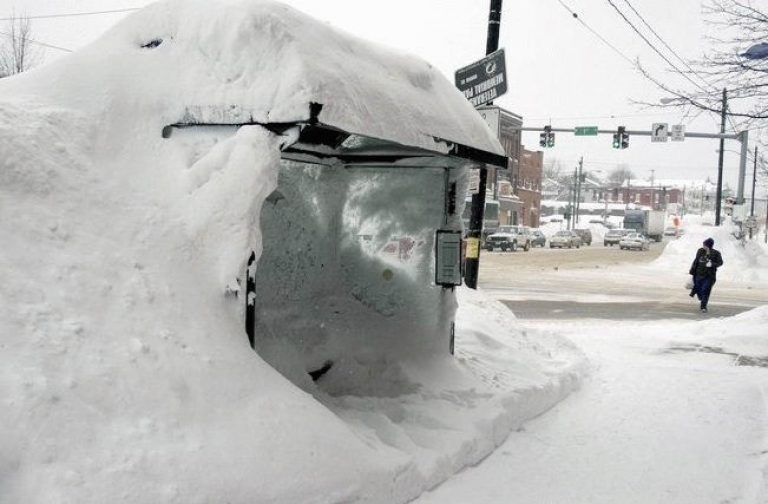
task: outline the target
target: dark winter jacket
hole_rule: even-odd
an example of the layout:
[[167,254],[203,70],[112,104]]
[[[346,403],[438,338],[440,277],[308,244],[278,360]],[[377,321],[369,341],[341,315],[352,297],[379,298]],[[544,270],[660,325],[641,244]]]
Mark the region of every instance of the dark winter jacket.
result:
[[[714,249],[707,250],[706,248],[702,247],[698,251],[689,271],[690,274],[696,277],[709,277],[712,281],[716,280],[717,267],[718,268],[723,265],[722,257],[720,252]],[[707,267],[707,262],[711,262],[711,266]]]

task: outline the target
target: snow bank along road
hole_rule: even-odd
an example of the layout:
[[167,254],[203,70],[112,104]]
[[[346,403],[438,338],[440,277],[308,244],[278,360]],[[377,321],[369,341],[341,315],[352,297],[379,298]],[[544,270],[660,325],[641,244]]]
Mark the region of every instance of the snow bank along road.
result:
[[[566,297],[575,302],[585,301],[583,309],[566,311],[567,320],[552,320],[551,314],[530,310],[524,325],[567,335],[587,353],[593,371],[579,392],[516,432],[489,458],[420,498],[417,503],[647,503],[768,503],[768,447],[766,403],[768,392],[768,340],[768,306],[726,319],[714,317],[693,321],[665,313],[665,320],[641,321],[621,318],[628,311],[615,308],[623,304],[637,307],[637,301],[686,296],[680,285],[666,286],[653,270],[637,264],[656,255],[623,254],[636,262],[603,268],[604,262],[591,264],[577,260],[577,251],[562,252],[579,266],[573,267],[564,259],[549,266],[547,273],[540,265],[526,266],[523,255],[484,255],[483,283],[515,310],[531,298],[540,303],[556,304]],[[724,283],[715,287],[715,297],[743,311],[768,300],[765,289],[749,289]],[[590,307],[610,300],[618,315],[595,318]],[[616,256],[619,252],[608,249],[605,258]]]

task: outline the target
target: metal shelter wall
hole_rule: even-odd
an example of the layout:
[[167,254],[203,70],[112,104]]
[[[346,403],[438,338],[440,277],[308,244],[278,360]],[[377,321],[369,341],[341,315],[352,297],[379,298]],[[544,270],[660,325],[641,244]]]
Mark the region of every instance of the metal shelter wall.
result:
[[466,178],[464,168],[383,165],[321,165],[283,159],[276,192],[265,202],[261,217],[264,248],[256,270],[256,321],[254,347],[261,356],[290,379],[299,382],[306,380],[306,373],[328,361],[368,353],[385,354],[404,338],[428,352],[447,350],[455,302],[452,293],[434,284],[435,234],[438,229],[460,229],[460,201],[454,215],[448,215],[448,187]]

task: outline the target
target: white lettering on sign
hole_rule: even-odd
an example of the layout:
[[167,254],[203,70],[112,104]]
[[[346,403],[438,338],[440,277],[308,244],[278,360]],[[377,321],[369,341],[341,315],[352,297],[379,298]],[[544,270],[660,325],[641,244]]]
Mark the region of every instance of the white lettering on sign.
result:
[[496,76],[486,80],[474,86],[475,92],[477,94],[484,92],[491,88],[496,86],[504,82],[504,77],[502,73]]
[[474,102],[475,98],[497,86],[504,83],[504,74],[499,74],[476,85],[463,91],[465,97]]
[[475,106],[481,105],[493,100],[498,96],[496,88],[491,88],[491,89],[476,96],[470,98],[470,102]]

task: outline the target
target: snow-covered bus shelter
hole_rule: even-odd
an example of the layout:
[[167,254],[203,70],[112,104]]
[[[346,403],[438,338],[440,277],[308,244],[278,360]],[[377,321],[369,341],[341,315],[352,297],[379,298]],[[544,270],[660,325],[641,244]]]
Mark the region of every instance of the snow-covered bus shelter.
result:
[[241,128],[259,128],[278,140],[279,166],[276,188],[266,196],[257,222],[263,250],[247,250],[248,272],[240,276],[245,325],[251,345],[272,365],[297,382],[309,375],[316,379],[335,362],[367,355],[390,356],[394,352],[447,352],[452,346],[455,299],[451,288],[461,284],[461,220],[469,167],[508,166],[504,151],[478,114],[455,87],[428,63],[353,38],[306,19],[298,13],[278,5],[262,5],[252,48],[263,58],[254,70],[252,93],[233,103],[188,103],[182,116],[162,129],[169,142],[188,143],[231,137]]
[[[9,502],[107,502],[117,497],[133,502],[309,502],[328,495],[342,502],[407,502],[464,467],[485,458],[519,422],[550,407],[575,385],[568,346],[544,334],[529,338],[504,308],[477,292],[457,288],[457,241],[469,167],[503,163],[501,146],[474,109],[443,75],[424,61],[343,34],[288,7],[266,0],[162,0],[130,14],[93,43],[46,65],[0,81],[0,206],[9,218],[0,220],[0,281],[3,378],[0,382],[0,457],[2,497]],[[448,352],[453,320],[458,344],[455,359]]]

